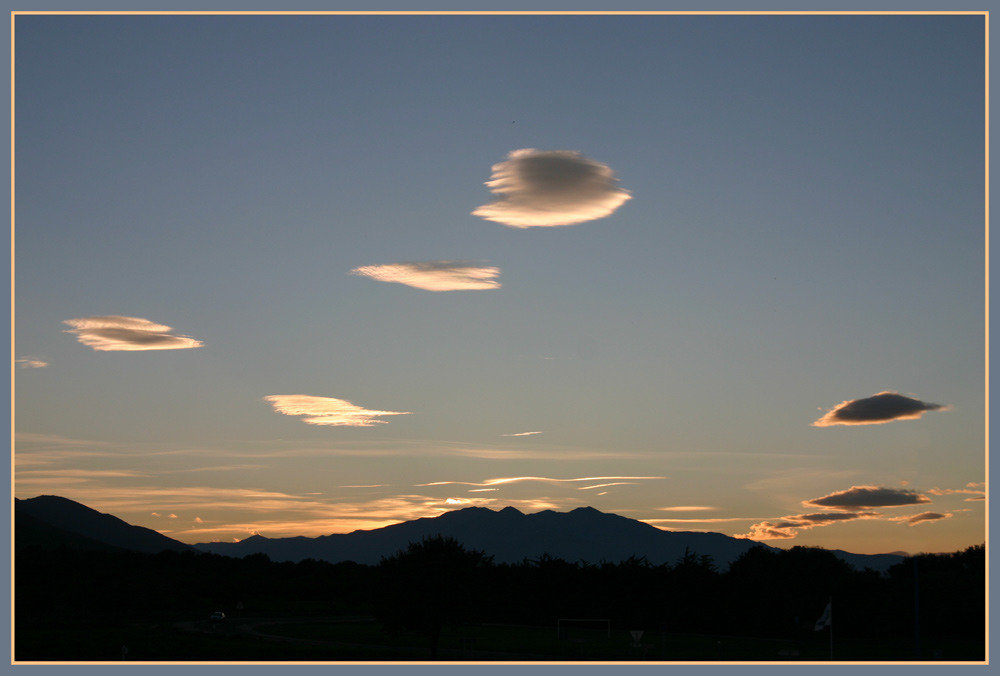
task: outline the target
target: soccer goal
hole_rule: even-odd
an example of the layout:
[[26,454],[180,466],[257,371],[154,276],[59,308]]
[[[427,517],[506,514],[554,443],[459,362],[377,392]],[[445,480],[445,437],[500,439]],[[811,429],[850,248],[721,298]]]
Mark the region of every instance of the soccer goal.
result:
[[606,638],[610,638],[610,619],[579,619],[559,618],[557,622],[557,635],[559,640],[585,641]]

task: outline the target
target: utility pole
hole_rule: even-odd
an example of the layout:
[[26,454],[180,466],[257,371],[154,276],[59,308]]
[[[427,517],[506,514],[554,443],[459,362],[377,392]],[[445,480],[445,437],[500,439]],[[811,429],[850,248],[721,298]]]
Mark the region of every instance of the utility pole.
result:
[[913,557],[914,591],[914,610],[915,618],[914,622],[915,642],[915,658],[918,662],[921,658],[920,637],[919,593],[918,574],[918,556]]

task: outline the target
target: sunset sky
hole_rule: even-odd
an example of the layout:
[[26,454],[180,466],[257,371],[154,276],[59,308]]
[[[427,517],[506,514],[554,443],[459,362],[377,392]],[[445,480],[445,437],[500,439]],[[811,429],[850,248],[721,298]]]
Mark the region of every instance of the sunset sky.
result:
[[350,532],[475,506],[533,512],[591,506],[670,530],[710,530],[779,546],[814,545],[863,553],[956,551],[986,540],[984,16],[663,16],[20,16],[16,19],[15,496],[61,495],[188,543]]

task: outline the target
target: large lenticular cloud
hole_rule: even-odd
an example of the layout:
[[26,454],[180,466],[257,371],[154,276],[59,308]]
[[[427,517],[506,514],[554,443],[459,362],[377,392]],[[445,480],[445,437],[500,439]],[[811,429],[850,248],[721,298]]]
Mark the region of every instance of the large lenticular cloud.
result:
[[367,427],[377,424],[387,424],[387,421],[375,419],[379,417],[393,415],[408,415],[410,412],[400,412],[367,410],[344,400],[332,398],[307,395],[271,395],[263,398],[273,405],[274,410],[285,415],[304,416],[303,422],[314,425]]
[[416,288],[433,291],[497,289],[502,285],[494,279],[500,274],[499,268],[481,266],[465,262],[451,261],[428,261],[366,266],[356,268],[351,271],[355,275],[365,276],[379,281],[400,283]]
[[472,213],[485,219],[519,228],[569,225],[606,217],[616,210],[631,197],[628,191],[618,188],[613,172],[607,165],[584,157],[579,152],[566,150],[542,151],[528,148],[510,152],[506,161],[493,165],[491,180],[485,183],[500,199],[476,209]]
[[804,501],[802,505],[817,507],[824,509],[833,509],[855,511],[881,507],[897,507],[931,503],[930,499],[912,490],[877,486],[852,486],[850,489],[833,493],[822,497]]
[[99,351],[135,351],[201,348],[203,343],[190,337],[170,333],[171,327],[154,323],[147,319],[123,316],[93,316],[66,320],[62,322],[75,328],[67,332],[76,334],[78,341]]
[[947,410],[946,406],[925,402],[889,391],[884,391],[870,397],[842,402],[818,420],[812,423],[813,426],[856,425],[882,424],[896,420],[915,419],[920,418],[925,412],[933,410]]

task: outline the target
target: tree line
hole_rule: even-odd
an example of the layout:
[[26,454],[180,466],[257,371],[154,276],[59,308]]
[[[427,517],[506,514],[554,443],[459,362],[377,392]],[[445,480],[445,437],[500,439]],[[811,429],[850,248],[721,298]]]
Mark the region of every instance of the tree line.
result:
[[913,635],[916,626],[927,639],[985,640],[986,560],[984,544],[949,554],[923,554],[907,558],[885,572],[857,570],[825,549],[801,547],[778,551],[761,547],[750,549],[722,571],[710,558],[691,551],[670,564],[654,565],[637,555],[621,562],[572,562],[546,555],[516,563],[497,563],[483,551],[469,550],[452,538],[436,537],[417,542],[374,565],[317,561],[275,562],[262,553],[238,559],[214,554],[164,552],[157,554],[32,546],[15,548],[15,624],[78,620],[92,622],[126,618],[165,620],[205,619],[216,610],[233,617],[366,615],[376,617],[388,631],[404,627],[424,632],[433,648],[443,627],[450,623],[507,623],[554,627],[560,618],[607,619],[615,629],[788,638],[813,636],[815,622],[832,598],[837,636],[894,639]]

